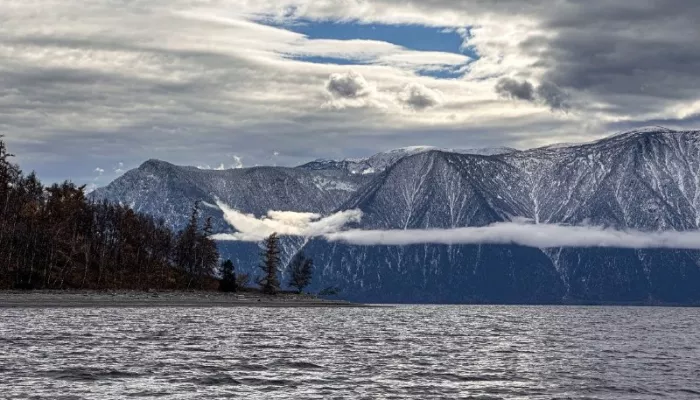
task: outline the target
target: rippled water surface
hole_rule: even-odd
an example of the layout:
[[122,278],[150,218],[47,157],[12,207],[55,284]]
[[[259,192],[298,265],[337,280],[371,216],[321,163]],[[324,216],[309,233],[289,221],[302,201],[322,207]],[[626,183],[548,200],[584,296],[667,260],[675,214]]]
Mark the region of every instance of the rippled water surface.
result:
[[126,309],[0,309],[0,398],[93,399],[150,398],[196,399],[233,397],[266,399],[417,398],[541,399],[560,398],[613,399],[700,398],[700,309],[676,308],[467,306],[420,306],[366,309],[156,308]]

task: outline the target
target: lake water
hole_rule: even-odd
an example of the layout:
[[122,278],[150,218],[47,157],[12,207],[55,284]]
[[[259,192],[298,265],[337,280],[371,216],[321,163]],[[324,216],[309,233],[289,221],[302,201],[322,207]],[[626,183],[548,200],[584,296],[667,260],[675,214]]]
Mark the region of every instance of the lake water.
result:
[[431,398],[522,399],[570,398],[575,399],[700,399],[700,308],[464,306],[403,306],[395,308],[357,309],[170,308],[112,309],[0,309],[0,398],[93,399],[152,398],[175,399],[234,398],[267,399],[427,399]]

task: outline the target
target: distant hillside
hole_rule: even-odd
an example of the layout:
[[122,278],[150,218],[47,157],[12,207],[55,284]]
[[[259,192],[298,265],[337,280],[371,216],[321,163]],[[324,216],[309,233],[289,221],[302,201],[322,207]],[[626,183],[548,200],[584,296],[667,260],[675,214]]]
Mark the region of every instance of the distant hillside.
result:
[[[660,128],[648,128],[627,132],[593,143],[551,146],[523,151],[447,151],[424,147],[385,152],[364,160],[318,161],[295,168],[263,168],[223,171],[204,171],[152,161],[95,193],[97,197],[124,202],[144,211],[165,217],[174,227],[182,224],[192,201],[219,198],[238,210],[261,215],[270,209],[326,213],[358,207],[365,213],[359,229],[445,228],[483,225],[524,217],[541,223],[594,224],[622,229],[659,230],[694,230],[700,228],[700,131],[676,131]],[[691,303],[700,301],[700,252],[683,250],[543,249],[490,245],[358,246],[296,239],[287,241],[288,257],[301,247],[317,261],[317,287],[335,285],[344,289],[343,297],[365,301],[410,302],[670,302]],[[235,243],[222,245],[222,251],[237,259],[243,268],[253,268],[252,260],[244,254],[256,245]],[[216,226],[222,230],[230,229],[223,221]]]

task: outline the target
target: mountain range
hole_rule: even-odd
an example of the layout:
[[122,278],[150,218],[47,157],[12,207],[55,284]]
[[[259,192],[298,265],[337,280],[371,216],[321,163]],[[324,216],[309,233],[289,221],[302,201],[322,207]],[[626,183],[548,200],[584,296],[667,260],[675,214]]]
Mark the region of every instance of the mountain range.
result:
[[[233,229],[223,220],[221,211],[213,205],[217,199],[242,212],[262,215],[271,210],[325,213],[358,208],[365,215],[352,229],[415,229],[475,227],[527,218],[534,222],[574,225],[590,224],[624,230],[632,229],[646,231],[697,230],[700,226],[700,131],[677,131],[655,127],[626,132],[591,143],[557,145],[521,151],[507,148],[472,150],[460,150],[414,147],[380,153],[366,159],[318,160],[295,168],[263,167],[218,171],[176,166],[162,161],[151,160],[93,193],[93,197],[128,204],[135,209],[164,218],[176,230],[185,224],[194,201],[203,201],[205,214],[214,218],[217,232],[229,232]],[[343,298],[367,302],[504,303],[669,303],[695,304],[700,302],[700,251],[665,249],[561,248],[533,248],[514,245],[455,245],[359,246],[316,239],[284,238],[285,260],[301,250],[314,259],[317,270],[312,290],[329,286],[339,287]],[[258,252],[257,244],[225,242],[220,245],[223,256],[232,258],[240,270],[255,271]]]

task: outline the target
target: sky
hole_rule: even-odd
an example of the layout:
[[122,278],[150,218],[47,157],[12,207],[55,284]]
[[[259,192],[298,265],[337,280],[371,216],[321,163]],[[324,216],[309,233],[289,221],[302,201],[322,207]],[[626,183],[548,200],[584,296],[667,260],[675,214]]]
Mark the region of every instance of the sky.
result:
[[700,3],[694,0],[594,1],[552,0],[104,0],[3,0],[0,4],[0,131],[25,170],[36,170],[45,183],[67,179],[93,187],[102,186],[150,158],[206,168],[228,168],[259,165],[296,165],[318,158],[360,157],[397,147],[427,145],[449,148],[509,147],[528,148],[559,142],[588,141],[638,126],[659,125],[674,128],[700,128]]

